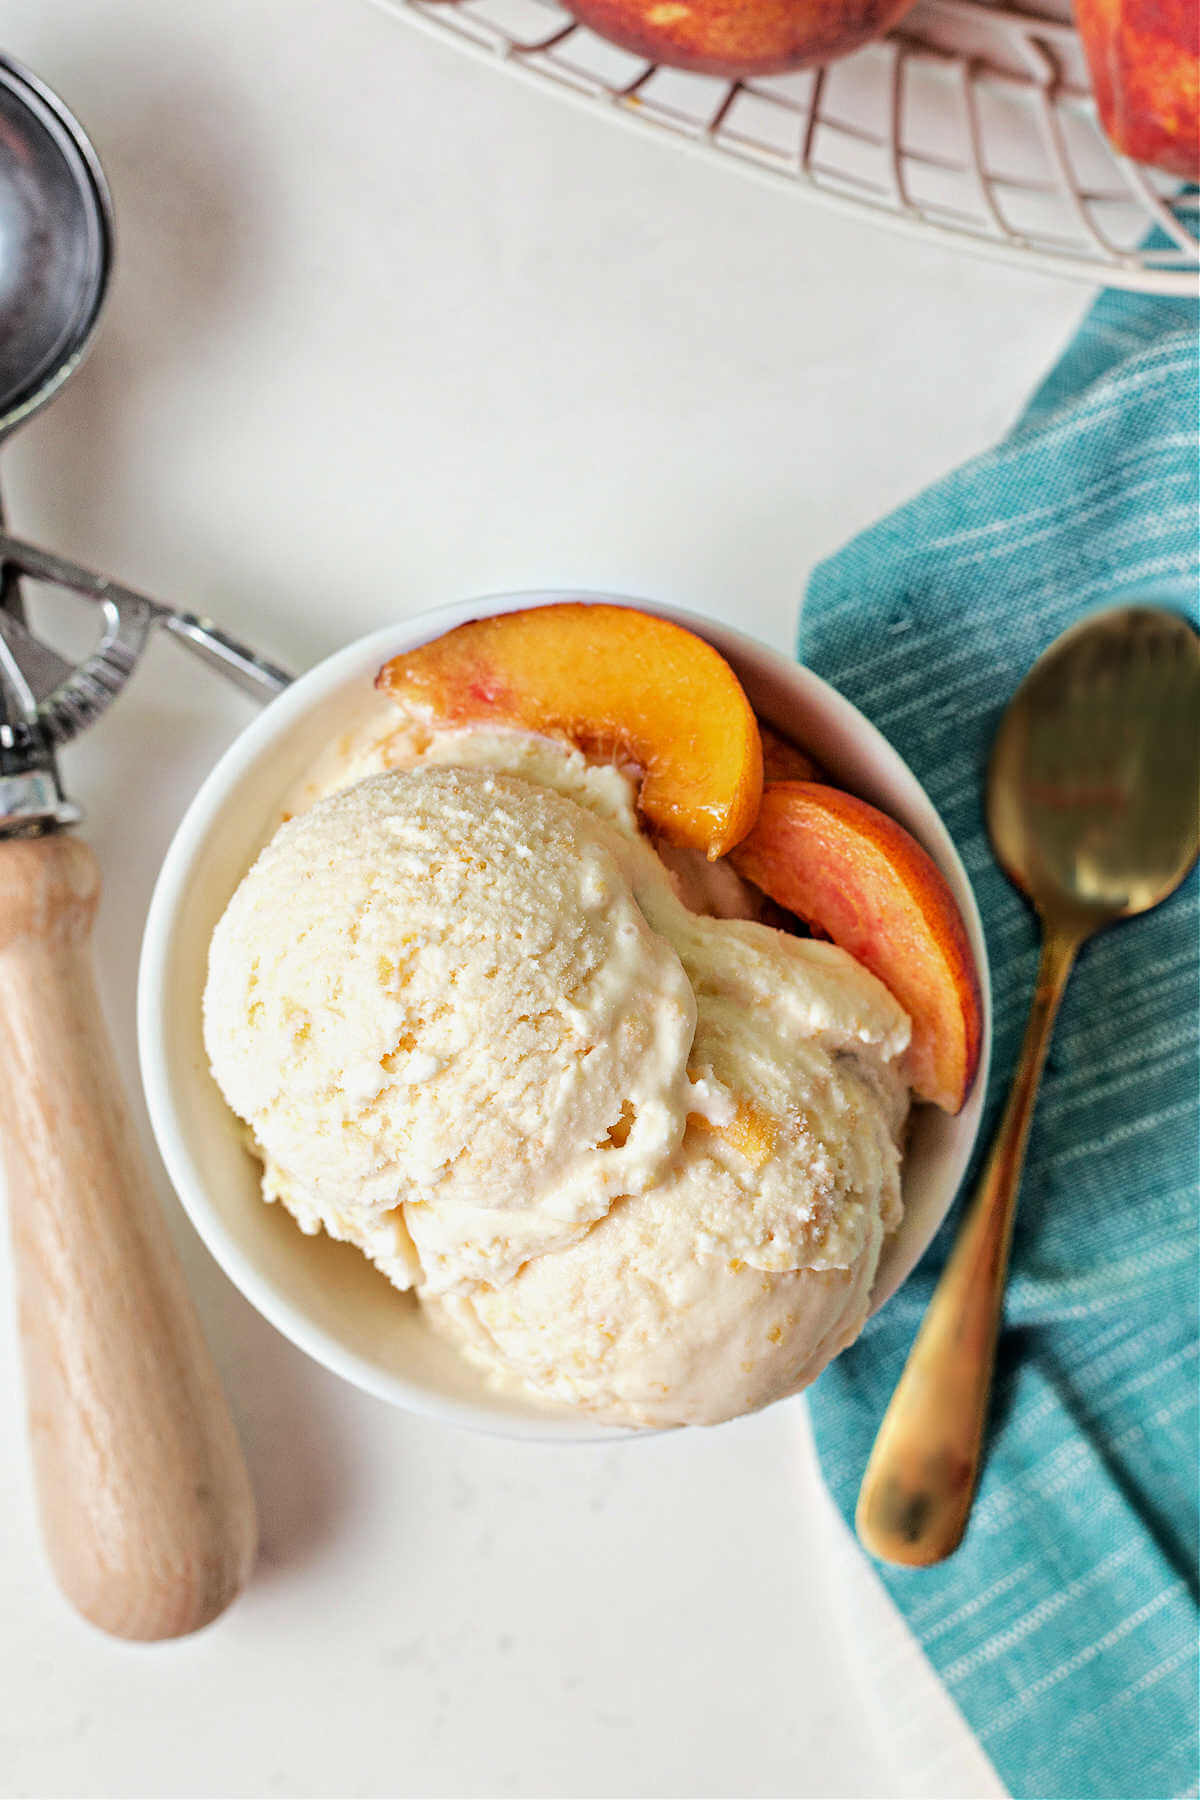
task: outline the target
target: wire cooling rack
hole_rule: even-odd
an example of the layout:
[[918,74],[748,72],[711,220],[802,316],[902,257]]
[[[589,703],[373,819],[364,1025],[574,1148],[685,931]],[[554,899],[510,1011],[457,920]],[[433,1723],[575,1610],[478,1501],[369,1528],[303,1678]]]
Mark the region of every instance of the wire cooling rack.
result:
[[550,0],[375,0],[387,10],[643,130],[670,134],[698,154],[732,163],[829,206],[963,249],[1095,283],[1154,293],[1194,294],[1200,269],[1200,235],[1195,200],[1171,203],[1179,183],[1112,151],[1097,122],[1080,43],[1063,0],[1049,0],[1045,10],[987,4],[985,0],[923,0],[889,36],[825,68],[734,83],[653,65],[593,35]]

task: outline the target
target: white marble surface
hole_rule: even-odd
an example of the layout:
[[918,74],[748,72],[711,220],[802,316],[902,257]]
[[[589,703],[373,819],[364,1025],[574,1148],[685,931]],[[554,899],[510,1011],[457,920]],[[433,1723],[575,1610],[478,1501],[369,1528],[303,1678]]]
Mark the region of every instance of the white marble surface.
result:
[[[358,0],[5,0],[2,44],[60,90],[91,129],[116,193],[119,270],[95,355],[63,397],[2,454],[9,510],[24,533],[221,619],[297,666],[399,613],[470,592],[571,583],[654,595],[727,618],[785,647],[808,568],[855,529],[997,436],[1071,329],[1087,295],[1046,278],[958,258],[804,206],[591,117],[459,54]],[[255,1584],[232,1613],[195,1641],[148,1649],[107,1643],[69,1615],[42,1567],[30,1496],[7,1286],[0,1335],[0,1419],[12,1448],[0,1467],[0,1788],[21,1795],[993,1796],[999,1787],[823,1495],[798,1403],[717,1431],[573,1450],[476,1439],[392,1413],[314,1367],[254,1315],[199,1248],[165,1186],[163,1196],[241,1421],[262,1507],[264,1547]],[[127,695],[66,762],[108,881],[97,937],[104,993],[126,1079],[134,1089],[133,984],[141,922],[157,865],[182,806],[250,709],[169,646],[155,646]]]

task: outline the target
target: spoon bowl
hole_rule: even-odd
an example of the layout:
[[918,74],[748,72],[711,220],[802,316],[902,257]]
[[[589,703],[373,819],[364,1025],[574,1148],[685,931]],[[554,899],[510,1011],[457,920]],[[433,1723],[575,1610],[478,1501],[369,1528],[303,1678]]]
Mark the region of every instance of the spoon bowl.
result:
[[1092,929],[1154,907],[1179,884],[1197,855],[1197,793],[1200,788],[1200,640],[1182,615],[1160,608],[1122,606],[1093,615],[1060,637],[1038,661],[1007,709],[993,748],[988,781],[987,825],[1000,866],[1045,917],[1075,918]]

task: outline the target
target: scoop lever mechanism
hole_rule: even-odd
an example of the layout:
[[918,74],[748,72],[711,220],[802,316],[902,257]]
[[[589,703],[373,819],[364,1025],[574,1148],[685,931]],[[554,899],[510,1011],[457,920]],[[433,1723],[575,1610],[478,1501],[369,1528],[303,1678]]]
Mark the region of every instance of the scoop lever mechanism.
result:
[[66,663],[23,626],[15,636],[0,623],[12,659],[35,675],[39,666],[34,659],[50,657],[51,663],[40,665],[58,675],[58,681],[38,697],[38,716],[51,743],[63,743],[93,722],[130,675],[152,627],[161,626],[194,654],[251,696],[264,701],[274,697],[290,685],[294,677],[206,617],[169,606],[105,576],[0,530],[0,563],[32,579],[54,585],[97,603],[104,612],[104,632],[99,647],[77,669]]

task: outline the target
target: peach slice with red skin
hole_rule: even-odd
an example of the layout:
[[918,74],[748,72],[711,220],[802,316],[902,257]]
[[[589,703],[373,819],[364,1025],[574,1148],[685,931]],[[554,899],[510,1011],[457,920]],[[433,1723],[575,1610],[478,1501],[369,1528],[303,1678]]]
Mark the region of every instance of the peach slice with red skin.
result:
[[762,742],[764,781],[775,782],[786,780],[826,781],[828,777],[817,762],[805,751],[760,719],[759,723]]
[[647,820],[674,843],[703,850],[712,861],[725,854],[751,829],[762,793],[762,750],[757,721],[735,674],[718,652],[692,632],[652,614],[604,603],[564,602],[497,615],[464,624],[384,665],[376,685],[399,700],[417,702],[443,723],[510,726],[545,735],[564,736],[588,754],[634,764],[643,772],[638,802]]
[[776,901],[825,934],[878,977],[910,1015],[913,1035],[906,1055],[905,1073],[915,1093],[952,1113],[959,1111],[972,1085],[979,1059],[982,1017],[978,978],[960,912],[945,878],[925,850],[896,821],[855,796],[819,783],[785,781],[766,785],[756,826],[731,856],[735,867]]

